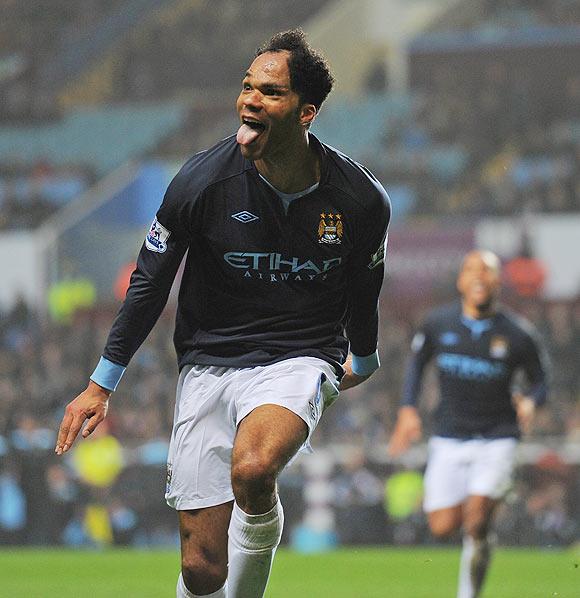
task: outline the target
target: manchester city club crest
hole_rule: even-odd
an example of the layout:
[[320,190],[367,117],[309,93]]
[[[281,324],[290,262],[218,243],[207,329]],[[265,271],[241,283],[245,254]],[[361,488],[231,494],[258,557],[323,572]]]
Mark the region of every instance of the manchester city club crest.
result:
[[320,213],[320,221],[318,231],[319,243],[332,244],[340,244],[343,233],[343,228],[342,215],[339,213]]
[[496,335],[491,338],[490,343],[490,356],[497,359],[503,359],[507,357],[509,350],[509,342],[507,338],[499,335]]

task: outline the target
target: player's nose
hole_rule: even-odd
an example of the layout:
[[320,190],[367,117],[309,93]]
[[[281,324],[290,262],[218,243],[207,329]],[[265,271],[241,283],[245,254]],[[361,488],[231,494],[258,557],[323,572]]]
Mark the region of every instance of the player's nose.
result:
[[257,90],[250,91],[252,92],[244,94],[242,98],[242,102],[243,106],[249,109],[254,111],[259,110],[262,106],[261,102],[262,98],[262,94]]

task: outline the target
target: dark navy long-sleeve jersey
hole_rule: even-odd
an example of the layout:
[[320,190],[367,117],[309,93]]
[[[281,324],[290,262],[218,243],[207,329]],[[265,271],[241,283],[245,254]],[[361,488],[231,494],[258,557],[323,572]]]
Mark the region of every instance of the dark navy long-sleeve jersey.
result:
[[402,404],[416,406],[419,396],[423,371],[428,362],[433,359],[437,368],[440,388],[440,400],[434,414],[434,435],[458,438],[485,437],[519,437],[516,413],[512,403],[512,386],[516,372],[522,369],[530,386],[526,393],[539,405],[545,401],[547,392],[547,359],[536,332],[527,321],[506,311],[500,311],[488,319],[474,320],[463,315],[461,305],[457,303],[440,308],[431,313],[413,339],[412,355],[406,370]]
[[360,357],[372,354],[377,348],[378,297],[383,277],[383,259],[391,207],[385,190],[368,170],[310,135],[310,141],[322,156],[319,187],[285,206],[275,191],[260,176],[253,162],[244,159],[234,137],[227,138],[208,150],[193,156],[171,182],[140,252],[124,304],[113,325],[103,355],[111,363],[126,366],[155,323],[166,302],[174,278],[185,253],[187,257],[180,286],[174,340],[180,367],[191,363],[240,367],[263,365],[298,356],[317,356],[340,368],[349,350]]

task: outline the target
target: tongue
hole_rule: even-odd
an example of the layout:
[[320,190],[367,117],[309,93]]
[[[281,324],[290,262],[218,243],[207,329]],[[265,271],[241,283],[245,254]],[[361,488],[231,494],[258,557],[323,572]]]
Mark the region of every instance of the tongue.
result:
[[246,146],[250,144],[258,137],[260,133],[256,130],[245,124],[242,124],[237,133],[236,139],[238,144]]

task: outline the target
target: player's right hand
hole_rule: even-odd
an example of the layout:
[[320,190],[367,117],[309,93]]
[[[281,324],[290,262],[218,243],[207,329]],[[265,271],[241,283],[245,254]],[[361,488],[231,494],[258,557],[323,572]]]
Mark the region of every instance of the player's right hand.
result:
[[111,393],[92,381],[90,381],[87,389],[80,394],[66,406],[64,416],[59,429],[55,451],[56,455],[61,455],[69,450],[86,420],[89,420],[82,433],[83,438],[87,438],[103,420],[107,414],[108,406],[108,400]]
[[388,455],[392,457],[397,457],[406,451],[412,443],[417,442],[422,436],[422,423],[416,408],[409,406],[404,406],[399,409],[396,426],[388,446]]

